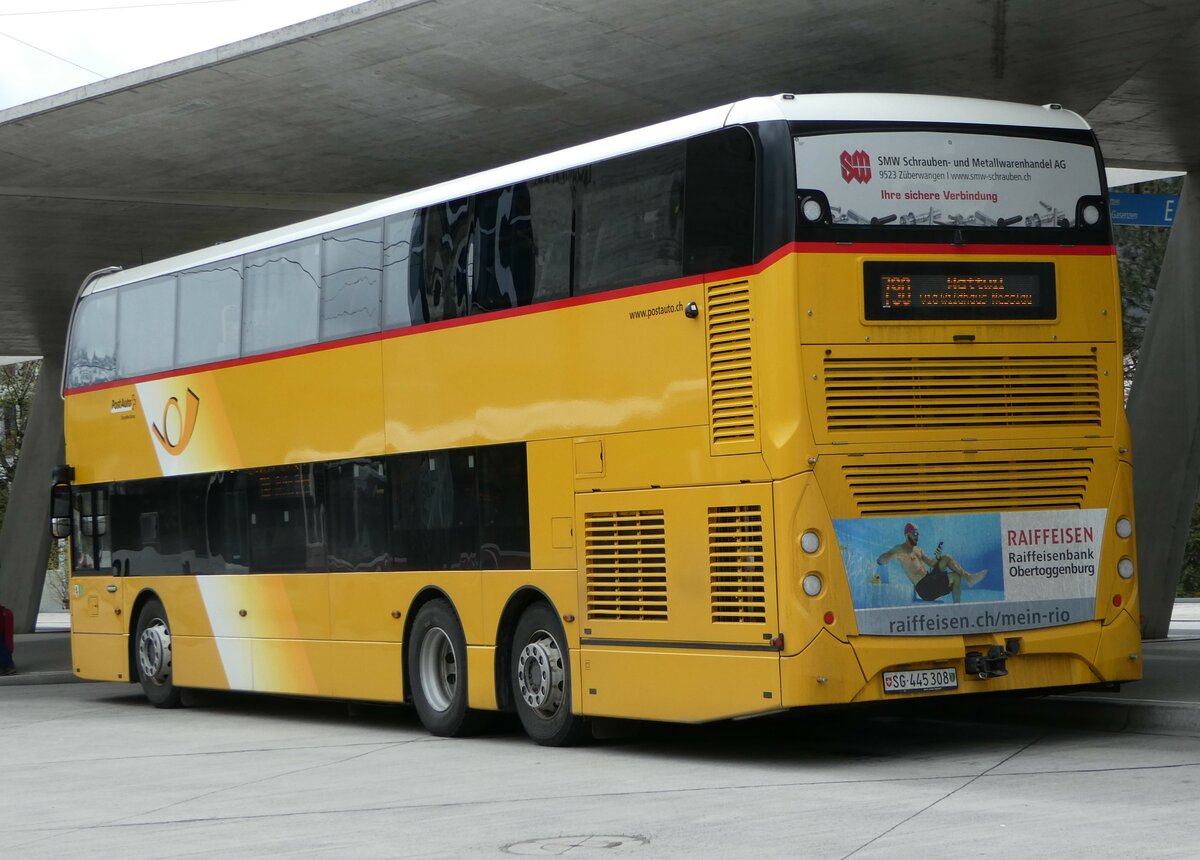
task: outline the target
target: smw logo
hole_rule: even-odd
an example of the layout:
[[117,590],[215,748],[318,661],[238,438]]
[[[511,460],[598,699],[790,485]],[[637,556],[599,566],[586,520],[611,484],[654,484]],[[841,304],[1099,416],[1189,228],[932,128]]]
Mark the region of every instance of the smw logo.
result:
[[189,387],[186,397],[186,403],[182,408],[178,398],[173,396],[168,399],[164,407],[161,424],[155,423],[151,425],[152,432],[158,442],[169,454],[177,456],[186,449],[191,440],[199,412],[200,398]]
[[841,154],[840,159],[843,179],[847,183],[854,181],[861,183],[868,183],[872,177],[871,160],[869,154],[861,150],[857,150],[852,153],[844,150]]

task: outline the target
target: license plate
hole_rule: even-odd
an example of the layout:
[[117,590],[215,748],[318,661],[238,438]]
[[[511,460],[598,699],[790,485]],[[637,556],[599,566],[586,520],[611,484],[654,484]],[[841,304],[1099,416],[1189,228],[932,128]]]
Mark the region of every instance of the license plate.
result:
[[958,688],[957,670],[953,667],[945,668],[893,671],[883,672],[883,688],[885,693],[902,693],[950,690]]

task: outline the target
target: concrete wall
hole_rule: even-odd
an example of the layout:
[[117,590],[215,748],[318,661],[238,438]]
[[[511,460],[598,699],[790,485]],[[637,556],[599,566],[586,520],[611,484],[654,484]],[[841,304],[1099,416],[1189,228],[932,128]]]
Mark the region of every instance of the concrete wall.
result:
[[1133,435],[1135,509],[1143,637],[1166,638],[1190,522],[1200,482],[1200,296],[1200,179],[1193,175],[1185,179],[1179,209],[1172,228],[1127,407]]
[[54,466],[64,461],[63,404],[60,394],[61,359],[54,354],[44,359],[27,425],[17,470],[0,536],[0,603],[13,610],[16,632],[25,634],[34,630],[42,594],[50,546],[48,521],[50,476]]

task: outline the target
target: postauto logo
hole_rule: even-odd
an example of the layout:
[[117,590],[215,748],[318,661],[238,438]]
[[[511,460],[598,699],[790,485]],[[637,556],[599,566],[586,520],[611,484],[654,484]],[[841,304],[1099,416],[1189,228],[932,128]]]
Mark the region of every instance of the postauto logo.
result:
[[181,408],[179,398],[175,396],[170,397],[165,404],[161,421],[162,427],[155,423],[151,424],[152,433],[160,445],[170,454],[176,456],[182,454],[191,440],[195,427],[200,405],[200,397],[188,387],[186,394],[186,406]]
[[868,183],[872,177],[871,160],[869,154],[861,150],[857,150],[853,153],[843,150],[840,157],[843,180],[847,183],[854,181],[861,183]]

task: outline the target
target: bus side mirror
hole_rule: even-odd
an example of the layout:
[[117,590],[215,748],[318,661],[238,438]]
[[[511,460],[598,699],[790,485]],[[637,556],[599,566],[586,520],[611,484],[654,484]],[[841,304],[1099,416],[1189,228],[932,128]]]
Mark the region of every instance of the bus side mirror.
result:
[[51,487],[51,503],[50,526],[51,533],[54,538],[59,539],[70,537],[72,524],[72,505],[71,488],[69,484],[57,483]]

